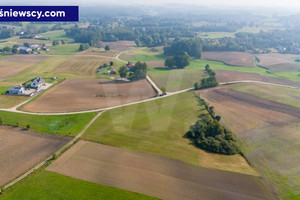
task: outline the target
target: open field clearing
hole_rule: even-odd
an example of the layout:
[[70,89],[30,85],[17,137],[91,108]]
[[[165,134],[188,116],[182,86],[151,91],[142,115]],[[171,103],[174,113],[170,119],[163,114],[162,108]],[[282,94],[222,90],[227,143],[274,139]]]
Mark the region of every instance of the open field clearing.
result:
[[10,88],[8,87],[4,87],[0,86],[0,108],[10,108],[15,106],[23,102],[28,99],[28,97],[22,96],[15,96],[7,95],[3,95],[1,94],[5,92]]
[[220,61],[230,65],[242,66],[253,67],[253,61],[254,57],[253,54],[241,52],[203,52],[202,55],[202,59],[207,60]]
[[284,54],[274,53],[271,53],[267,54],[260,54],[256,55],[260,60],[259,65],[265,66],[269,66],[278,64],[287,63],[294,63],[293,58],[300,58],[300,56],[296,54]]
[[189,199],[214,199],[273,199],[272,195],[262,180],[258,177],[229,172],[198,167],[179,161],[149,154],[121,149],[100,144],[84,141],[80,141],[46,169],[68,176],[93,182],[112,186],[164,199],[176,200]]
[[13,56],[8,56],[3,59],[0,60],[0,81],[1,81],[14,75],[31,66],[47,58],[47,56],[27,55],[11,55]]
[[[286,88],[281,89],[278,87],[266,87],[263,85],[260,87],[242,84],[231,86],[234,90],[223,87],[220,89],[212,89],[200,91],[200,95],[209,100],[210,104],[214,106],[217,113],[222,116],[222,123],[231,129],[242,142],[242,147],[248,159],[263,176],[273,185],[280,195],[281,199],[295,199],[299,198],[300,191],[299,182],[300,173],[299,169],[300,161],[299,156],[300,152],[299,145],[300,134],[299,129],[300,125],[300,110],[298,105],[291,106],[280,103],[293,102],[299,104],[299,91],[294,91],[294,95],[288,90],[284,96]],[[280,101],[277,98],[280,93],[281,97]],[[271,93],[273,93],[274,100],[271,97]]]
[[[53,73],[53,72],[56,68],[62,64],[70,58],[70,56],[50,56],[36,64],[31,66],[15,75],[8,78],[1,82],[1,85],[18,85],[18,84],[26,82],[36,77],[51,78],[55,76],[57,76],[58,75]],[[35,57],[39,57],[41,56],[37,56]]]
[[252,83],[250,84],[247,83],[243,84],[234,85],[230,86],[230,88],[235,90],[255,96],[273,101],[291,106],[300,108],[300,90],[295,89],[285,88],[278,86],[269,85],[257,84]]
[[0,111],[0,117],[4,125],[17,126],[21,128],[26,128],[27,125],[30,125],[30,130],[44,133],[60,135],[65,135],[74,136],[78,134],[92,119],[98,113],[92,113],[65,115],[36,115],[16,113],[10,112]]
[[114,61],[114,59],[112,58],[106,58],[94,56],[76,56],[78,55],[70,57],[66,62],[65,62],[60,65],[55,69],[53,73],[62,74],[71,74],[83,77],[95,77],[96,75],[97,68],[105,63],[109,65],[110,61]]
[[21,110],[35,112],[68,112],[75,111],[90,110],[102,108],[124,104],[154,97],[155,93],[151,85],[146,80],[142,80],[133,82],[121,82],[105,79],[78,79],[76,80],[67,80],[43,93],[41,96],[34,101],[24,106]]
[[135,48],[135,49],[128,51],[122,54],[121,54],[119,58],[128,61],[134,62],[141,61],[139,62],[154,61],[160,60],[164,61],[165,57],[163,54],[163,50],[153,50],[149,48]]
[[125,50],[134,49],[135,47],[135,43],[132,41],[118,41],[116,42],[101,42],[101,46],[103,47],[107,45],[110,46],[110,49],[115,50],[119,50],[123,51]]
[[122,52],[123,51],[117,50],[113,50],[105,51],[104,48],[91,48],[89,49],[78,53],[77,55],[82,55],[99,56],[116,57],[118,54]]
[[107,111],[102,114],[86,132],[82,137],[85,139],[117,147],[151,153],[183,161],[194,165],[220,169],[249,174],[253,175],[257,175],[255,171],[249,166],[241,155],[227,156],[207,153],[191,145],[188,139],[183,138],[184,134],[188,131],[190,126],[194,124],[197,120],[199,115],[204,115],[208,113],[203,107],[199,107],[197,101],[192,92],[187,92],[154,101],[128,106]]
[[296,82],[281,78],[271,77],[263,76],[259,74],[255,73],[251,73],[235,71],[227,70],[216,70],[216,76],[218,81],[221,82],[235,81],[248,80],[262,81],[272,83],[287,85],[296,87],[300,87],[300,82]]
[[66,36],[66,32],[63,30],[53,30],[55,31],[51,31],[44,33],[40,34],[41,36],[42,37],[48,39],[52,40],[50,41],[57,40],[62,40],[69,41],[73,41],[73,39]]
[[231,38],[235,37],[235,33],[233,32],[201,32],[200,34],[200,38],[218,39],[220,38],[227,37],[233,37]]
[[1,195],[1,199],[6,200],[7,199],[23,200],[25,196],[28,199],[58,200],[64,199],[65,200],[83,200],[81,199],[97,200],[101,199],[106,200],[129,200],[127,199],[136,200],[158,200],[157,198],[151,197],[145,195],[116,188],[76,179],[70,177],[47,171],[43,171],[32,175],[23,181],[13,187],[6,190],[4,194]]
[[62,45],[62,44],[55,46],[53,46],[49,47],[50,50],[46,52],[42,52],[43,54],[56,55],[73,55],[79,52],[78,50],[80,45],[79,43],[72,43],[68,44],[69,43]]
[[71,139],[68,137],[49,135],[34,132],[30,131],[26,131],[16,128],[1,126],[0,129],[0,150],[1,154],[0,159],[0,186],[1,186],[19,176],[24,173],[38,163],[45,159],[61,147]]

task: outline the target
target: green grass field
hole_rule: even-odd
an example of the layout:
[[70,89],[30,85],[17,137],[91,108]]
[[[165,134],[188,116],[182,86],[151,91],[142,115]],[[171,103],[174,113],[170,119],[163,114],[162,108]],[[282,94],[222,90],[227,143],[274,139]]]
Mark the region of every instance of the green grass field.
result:
[[95,200],[126,200],[130,199],[133,200],[154,200],[159,198],[156,198],[133,192],[125,190],[81,180],[62,175],[52,172],[46,171],[42,171],[35,174],[27,178],[23,181],[14,186],[6,191],[0,197],[2,200],[6,200],[10,199],[19,200],[28,199],[35,200],[39,199],[48,200],[80,200],[84,199]]
[[78,134],[92,119],[97,113],[74,114],[64,115],[36,115],[17,113],[12,112],[0,111],[0,118],[4,125],[17,126],[21,128],[26,128],[27,125],[30,125],[30,130],[44,133],[60,135],[65,135],[74,136]]
[[248,166],[243,157],[239,155],[229,156],[214,154],[210,154],[194,147],[188,139],[183,138],[184,134],[188,131],[190,126],[194,124],[197,120],[199,115],[206,115],[207,113],[204,107],[199,106],[197,101],[192,92],[187,92],[154,101],[124,107],[107,111],[100,116],[95,122],[86,132],[83,136],[84,139],[109,145],[138,151],[147,152],[167,157],[184,161],[195,165],[220,169],[256,175],[253,169]]
[[73,55],[79,52],[78,50],[80,45],[81,44],[75,43],[69,43],[71,44],[66,44],[62,45],[62,44],[56,46],[52,46],[48,48],[51,49],[47,52],[42,52],[43,54],[56,55]]
[[56,31],[51,31],[44,33],[41,34],[41,38],[42,37],[47,39],[50,38],[50,40],[59,40],[72,41],[74,40],[66,36],[66,32],[63,30],[54,30]]
[[8,87],[4,87],[0,86],[0,108],[10,108],[15,106],[19,104],[28,99],[28,97],[20,96],[13,96],[7,95],[3,95],[1,94],[5,92],[10,88]]
[[163,50],[153,51],[149,49],[143,48],[137,48],[139,49],[131,50],[129,51],[124,53],[124,55],[134,56],[134,58],[132,59],[124,59],[124,60],[132,62],[136,62],[139,61],[144,62],[148,61],[163,60],[165,59],[165,56],[163,54]]
[[300,90],[270,85],[262,85],[246,83],[242,83],[244,84],[231,85],[230,88],[235,90],[262,98],[263,98],[280,103],[300,108],[300,100],[299,102],[300,96]]

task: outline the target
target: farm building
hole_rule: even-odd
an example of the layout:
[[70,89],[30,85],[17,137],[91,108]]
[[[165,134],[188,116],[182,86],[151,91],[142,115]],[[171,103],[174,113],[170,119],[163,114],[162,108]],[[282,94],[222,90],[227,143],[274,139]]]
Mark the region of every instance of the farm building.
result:
[[41,47],[39,47],[41,46],[36,43],[32,43],[30,44],[29,45],[29,46],[31,49],[40,50]]
[[46,83],[44,79],[40,78],[35,78],[37,79],[33,79],[30,86],[33,88],[35,88],[39,89],[42,85]]
[[8,93],[11,94],[15,94],[19,95],[24,93],[25,90],[23,86],[22,88],[22,85],[18,85],[20,86],[11,87],[9,88]]
[[115,69],[110,69],[112,70],[108,71],[108,75],[112,75],[117,73]]
[[22,46],[20,46],[16,49],[19,51],[24,51],[28,53],[32,51],[32,49],[28,47]]

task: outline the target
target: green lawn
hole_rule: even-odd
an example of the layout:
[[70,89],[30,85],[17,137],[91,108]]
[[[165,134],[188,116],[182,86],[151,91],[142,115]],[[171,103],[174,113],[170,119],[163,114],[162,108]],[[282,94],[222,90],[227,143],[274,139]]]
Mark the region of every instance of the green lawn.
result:
[[29,124],[31,130],[44,133],[60,135],[67,135],[74,136],[78,134],[92,119],[97,113],[74,114],[64,115],[36,115],[17,113],[12,112],[0,111],[0,117],[4,125],[19,126],[17,127],[25,128]]
[[77,53],[78,53],[78,51],[80,44],[76,43],[69,43],[71,44],[66,44],[62,45],[62,44],[55,46],[50,46],[49,49],[51,49],[47,52],[42,52],[43,54],[46,53],[44,54],[55,55],[73,55]]
[[10,108],[15,106],[19,104],[28,99],[28,97],[20,96],[13,96],[7,95],[3,95],[1,94],[5,92],[9,89],[9,85],[8,87],[4,87],[0,86],[0,108]]
[[151,49],[143,48],[137,48],[139,49],[132,50],[124,53],[124,55],[128,55],[133,56],[135,57],[132,59],[125,59],[126,61],[135,62],[139,61],[144,62],[148,61],[163,60],[165,59],[165,56],[163,54],[163,50],[152,51]]
[[40,199],[47,200],[82,200],[84,199],[93,200],[150,200],[159,199],[156,198],[133,192],[125,190],[81,180],[62,175],[53,172],[43,171],[35,174],[27,178],[23,181],[14,186],[6,191],[1,197],[2,200],[12,199],[16,200],[20,199],[21,200],[25,199],[36,200]]
[[153,101],[138,104],[115,109],[104,112],[85,133],[82,137],[88,140],[104,144],[137,151],[147,152],[179,160],[196,165],[250,174],[257,174],[248,165],[240,155],[229,156],[214,154],[210,154],[194,147],[189,140],[183,137],[185,133],[189,130],[189,127],[195,123],[200,115],[206,115],[208,111],[203,107],[198,105],[198,103],[192,92],[187,92]]
[[41,34],[42,37],[47,39],[50,38],[50,40],[59,40],[72,41],[74,40],[66,36],[66,32],[63,30],[54,30],[56,31],[51,31],[44,33]]

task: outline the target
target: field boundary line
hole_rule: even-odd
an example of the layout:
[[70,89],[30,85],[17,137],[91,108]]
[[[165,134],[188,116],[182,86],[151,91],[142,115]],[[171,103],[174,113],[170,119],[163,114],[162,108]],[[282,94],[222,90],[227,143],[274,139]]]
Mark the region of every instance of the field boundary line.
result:
[[[43,166],[48,162],[54,158],[54,155],[57,156],[59,155],[72,146],[86,131],[105,111],[101,112],[99,112],[85,127],[80,133],[69,142],[62,147],[51,155],[51,156],[48,157],[43,161],[31,169],[20,176],[2,187],[5,190],[19,182]],[[0,194],[2,192],[1,188],[0,190]]]

